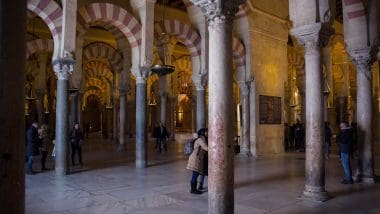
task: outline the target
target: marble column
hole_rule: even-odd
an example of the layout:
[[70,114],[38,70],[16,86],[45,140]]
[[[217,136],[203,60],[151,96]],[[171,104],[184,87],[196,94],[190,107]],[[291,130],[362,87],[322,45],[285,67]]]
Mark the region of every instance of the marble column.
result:
[[160,105],[160,120],[165,126],[166,124],[166,119],[167,105],[167,101],[168,95],[166,91],[167,91],[166,84],[168,82],[167,78],[168,76],[166,75],[164,76],[160,76],[159,79],[159,87]]
[[71,118],[70,125],[70,130],[73,126],[74,128],[75,123],[78,123],[78,92],[73,92],[75,93],[70,94],[70,103],[71,107],[70,118]]
[[342,96],[340,97],[338,97],[339,109],[339,123],[344,122],[348,122],[346,121],[345,120],[346,111],[345,104],[345,100],[346,98]]
[[136,158],[135,162],[136,168],[145,168],[147,163],[147,121],[147,86],[146,79],[138,76],[136,83]]
[[44,106],[44,95],[45,95],[44,91],[38,90],[37,90],[38,106],[38,121],[39,125],[41,125],[45,123]]
[[196,94],[196,131],[201,130],[199,129],[204,128],[206,127],[205,112],[205,89],[202,87],[197,87]]
[[0,6],[0,66],[1,70],[0,87],[0,119],[1,123],[0,130],[0,154],[1,158],[0,165],[0,207],[2,213],[14,213],[18,214],[25,213],[25,143],[25,120],[24,116],[25,94],[24,88],[25,84],[25,80],[26,28],[26,13],[27,9],[25,0],[17,0],[13,1],[1,1]]
[[358,169],[356,176],[356,180],[365,182],[370,183],[374,183],[374,171],[373,148],[373,140],[372,121],[373,117],[372,106],[372,75],[370,67],[370,48],[366,49],[348,51],[356,67],[357,71],[357,111],[356,117],[358,130],[357,131],[358,135],[357,140],[359,152],[358,165]]
[[60,58],[53,61],[54,71],[58,78],[57,83],[56,111],[56,125],[55,130],[56,150],[55,171],[56,175],[64,175],[69,174],[69,161],[68,157],[69,153],[68,148],[68,110],[68,95],[69,75],[72,73],[75,62],[71,57],[63,57],[65,58]]
[[234,162],[233,139],[233,122],[231,116],[233,113],[233,107],[231,101],[233,99],[232,88],[232,25],[234,16],[238,9],[239,5],[245,1],[237,0],[214,1],[194,0],[190,0],[197,6],[201,7],[205,14],[208,20],[209,40],[209,83],[209,122],[209,148],[209,178],[208,182],[209,186],[208,197],[208,213],[212,214],[217,213],[234,213]]
[[249,89],[247,85],[249,82],[248,83],[244,82],[245,83],[239,84],[240,90],[241,101],[242,111],[242,129],[241,133],[242,137],[241,144],[241,155],[250,156],[251,156],[250,145],[250,122],[249,95]]
[[127,148],[125,148],[126,134],[126,98],[127,90],[123,89],[119,89],[119,99],[120,103],[119,118],[119,129],[120,127],[119,134],[119,142],[118,151],[123,151]]
[[306,131],[306,150],[305,173],[305,185],[302,197],[305,199],[309,199],[317,201],[324,201],[328,199],[327,193],[325,189],[324,145],[323,110],[323,97],[321,59],[321,51],[319,43],[319,35],[321,28],[321,22],[292,29],[291,34],[305,47],[305,67],[306,83],[305,87],[306,109],[305,125]]
[[116,144],[118,143],[117,134],[117,109],[116,107],[117,99],[114,93],[113,94],[113,113],[112,111],[113,117],[112,115],[113,119],[113,126],[112,124],[113,130],[112,139],[113,139],[112,143]]
[[250,130],[250,149],[252,157],[257,155],[256,144],[256,117],[256,89],[255,80],[250,81],[250,85],[249,90],[250,88],[249,97],[249,102],[250,110],[249,114],[250,122],[249,126]]

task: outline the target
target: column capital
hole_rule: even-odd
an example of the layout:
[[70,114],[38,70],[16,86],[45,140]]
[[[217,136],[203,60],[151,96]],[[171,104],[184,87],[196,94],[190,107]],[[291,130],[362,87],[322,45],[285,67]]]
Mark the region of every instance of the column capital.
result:
[[119,88],[119,95],[121,96],[125,96],[127,93],[127,89],[123,89]]
[[75,60],[70,56],[65,56],[67,57],[64,57],[53,60],[52,65],[53,63],[53,68],[55,73],[58,78],[58,80],[67,80],[69,79],[69,75],[71,75],[74,69]]
[[196,90],[205,90],[205,86],[207,85],[208,77],[207,72],[206,72],[202,74],[194,74],[192,75],[192,79],[194,86],[195,86]]
[[235,15],[238,11],[239,9],[239,5],[244,3],[247,1],[245,0],[190,0],[193,4],[201,8],[202,10],[206,16],[208,21],[208,25],[210,25],[222,23],[230,23],[232,24],[233,19]]
[[305,54],[312,54],[319,50],[319,35],[321,28],[321,23],[314,23],[316,24],[307,25],[291,29],[291,36],[292,34],[303,47],[304,45],[305,50]]
[[351,50],[348,50],[348,52],[353,62],[357,67],[358,68],[357,70],[358,72],[363,71],[370,71],[371,57],[370,53],[370,49],[368,46],[367,48]]
[[151,73],[150,68],[151,67],[142,66],[138,66],[140,67],[132,67],[131,71],[136,78],[136,84],[146,84],[147,79],[150,73]]

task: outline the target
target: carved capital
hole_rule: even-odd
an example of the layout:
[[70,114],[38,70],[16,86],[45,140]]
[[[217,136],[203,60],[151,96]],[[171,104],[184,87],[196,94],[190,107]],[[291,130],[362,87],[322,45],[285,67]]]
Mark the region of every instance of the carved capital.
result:
[[192,77],[193,83],[197,91],[198,90],[205,90],[205,86],[207,85],[208,77],[207,73],[203,74],[193,74]]
[[67,80],[69,79],[69,75],[71,75],[73,71],[75,63],[75,61],[72,57],[68,56],[69,57],[65,57],[56,59],[52,62],[54,70],[55,73],[58,78],[58,80]]
[[370,52],[370,48],[362,48],[364,49],[348,50],[348,51],[351,58],[354,64],[356,65],[358,73],[359,72],[370,72],[371,58]]
[[234,16],[238,12],[239,8],[239,5],[244,3],[247,1],[245,0],[190,0],[193,4],[201,8],[207,18],[209,26],[216,24],[227,23],[232,24]]
[[321,23],[317,23],[315,24],[302,26],[300,27],[291,29],[291,35],[293,35],[302,46],[304,46],[306,55],[313,54],[315,54],[320,51],[319,35],[321,28]]
[[244,96],[248,96],[249,94],[249,88],[248,86],[249,82],[238,82],[239,87],[241,95]]
[[146,67],[143,66],[139,67],[134,67],[131,69],[132,73],[136,78],[136,84],[146,84],[147,79],[151,72],[150,69],[150,67]]

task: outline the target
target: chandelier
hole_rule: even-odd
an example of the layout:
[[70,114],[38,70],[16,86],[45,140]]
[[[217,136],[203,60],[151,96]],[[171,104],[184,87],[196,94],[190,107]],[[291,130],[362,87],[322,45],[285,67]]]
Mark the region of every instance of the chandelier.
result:
[[[162,32],[160,36],[163,43],[163,57],[161,60],[163,64],[158,64],[154,65],[151,67],[151,71],[159,76],[163,76],[171,73],[175,71],[175,67],[167,64],[168,57],[172,57],[170,56],[168,56],[167,49],[167,44],[168,42],[166,38],[167,37],[166,33]],[[162,22],[162,25],[164,25],[165,10],[165,6],[166,0],[163,0]]]

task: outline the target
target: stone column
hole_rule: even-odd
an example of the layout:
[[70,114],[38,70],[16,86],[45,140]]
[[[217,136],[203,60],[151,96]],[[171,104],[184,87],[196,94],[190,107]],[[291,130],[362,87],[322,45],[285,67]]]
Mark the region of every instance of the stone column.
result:
[[147,150],[146,152],[147,146],[146,147],[147,140],[147,121],[146,117],[147,113],[146,114],[147,104],[147,88],[146,79],[138,76],[136,82],[136,161],[135,159],[136,168],[145,168],[147,163]]
[[234,213],[234,162],[233,139],[233,122],[231,118],[233,111],[231,100],[233,100],[232,89],[232,26],[233,18],[238,9],[239,4],[245,2],[238,0],[211,1],[197,0],[190,0],[197,6],[201,7],[205,14],[208,20],[209,40],[209,83],[209,122],[209,180],[208,213],[212,214],[217,213]]
[[241,100],[242,112],[242,128],[241,153],[239,154],[247,156],[251,156],[250,145],[250,122],[249,95],[249,89],[247,85],[249,82],[247,83],[245,82],[240,84],[239,83]]
[[71,57],[66,57],[64,58],[60,58],[53,61],[54,71],[58,78],[57,83],[56,111],[56,127],[55,131],[56,149],[55,171],[56,175],[62,175],[69,174],[68,143],[68,105],[68,93],[69,75],[72,73],[75,62]]
[[25,213],[25,143],[25,120],[24,116],[25,94],[24,88],[25,84],[25,63],[26,45],[25,41],[26,33],[26,13],[27,9],[25,0],[17,0],[13,1],[1,1],[0,6],[0,70],[0,119],[1,123],[0,130],[0,154],[1,158],[0,165],[0,205],[2,213]]
[[204,128],[206,127],[205,114],[205,89],[202,87],[197,87],[196,94],[196,131],[201,130],[199,129]]
[[119,135],[119,144],[118,151],[122,151],[125,150],[125,146],[126,130],[126,96],[127,90],[123,89],[119,89],[120,111],[119,109],[119,128],[120,126]]
[[346,110],[345,107],[345,100],[346,98],[342,96],[340,97],[338,97],[339,109],[339,123],[344,122],[345,120],[346,111],[344,110]]
[[327,193],[325,188],[324,146],[323,111],[323,98],[321,60],[321,52],[319,42],[319,35],[321,28],[321,22],[292,29],[291,34],[296,37],[300,44],[304,45],[305,51],[305,68],[306,84],[305,88],[306,108],[306,115],[305,120],[306,126],[306,143],[305,180],[305,187],[302,198],[318,201],[324,201],[328,199]]
[[75,93],[70,94],[70,102],[71,108],[70,119],[71,117],[70,126],[70,130],[73,126],[74,128],[75,123],[78,123],[78,92],[73,92]]
[[37,90],[38,106],[38,121],[39,125],[41,125],[45,123],[44,110],[44,96],[45,94],[43,90]]
[[166,75],[164,76],[160,76],[159,79],[159,87],[160,105],[160,120],[165,126],[166,124],[166,120],[167,102],[167,95],[168,97],[166,85],[167,81],[168,82],[167,78],[168,76]]
[[117,106],[116,108],[117,99],[115,94],[114,92],[112,97],[113,101],[113,113],[112,111],[113,117],[112,115],[113,119],[113,126],[112,124],[113,130],[112,139],[113,139],[112,143],[116,144],[118,143],[117,134]]
[[373,118],[372,105],[372,75],[370,67],[370,49],[365,49],[348,51],[353,61],[356,66],[357,72],[357,112],[356,116],[358,132],[357,140],[359,151],[358,167],[357,176],[357,181],[361,181],[370,183],[374,183],[374,170],[373,149],[372,116]]
[[249,126],[250,130],[250,149],[252,157],[257,155],[256,148],[256,117],[256,91],[255,80],[250,81],[250,85],[249,90],[250,88],[249,97],[249,102],[250,110],[249,114],[250,122]]

